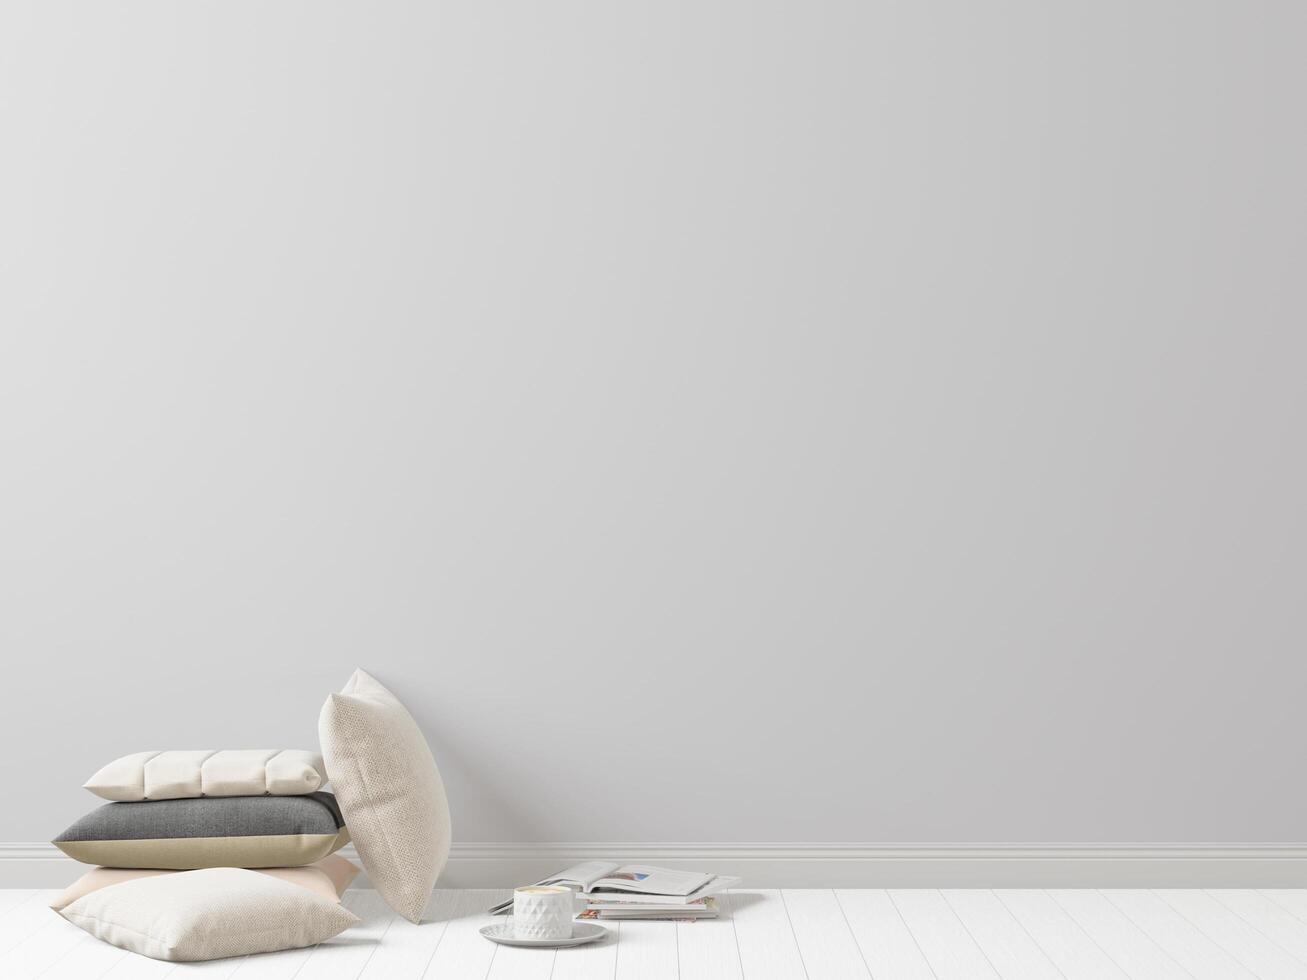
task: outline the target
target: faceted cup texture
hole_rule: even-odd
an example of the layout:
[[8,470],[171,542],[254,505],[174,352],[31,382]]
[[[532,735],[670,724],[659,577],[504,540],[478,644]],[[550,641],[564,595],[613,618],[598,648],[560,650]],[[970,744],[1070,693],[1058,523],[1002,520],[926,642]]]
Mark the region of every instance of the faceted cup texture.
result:
[[572,935],[573,895],[568,889],[557,893],[527,892],[515,891],[513,913],[514,934],[517,939],[550,940],[568,938]]

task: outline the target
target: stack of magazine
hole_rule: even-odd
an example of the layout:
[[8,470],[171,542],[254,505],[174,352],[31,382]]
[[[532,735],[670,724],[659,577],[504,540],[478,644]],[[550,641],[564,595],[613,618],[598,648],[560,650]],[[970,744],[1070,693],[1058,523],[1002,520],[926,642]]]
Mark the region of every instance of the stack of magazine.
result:
[[[740,878],[697,872],[687,872],[642,865],[622,865],[615,863],[594,861],[575,865],[536,883],[540,885],[563,885],[574,888],[587,901],[587,907],[580,917],[584,919],[631,919],[680,921],[716,918],[719,913],[714,895],[739,884]],[[489,910],[494,914],[511,913],[512,899]]]

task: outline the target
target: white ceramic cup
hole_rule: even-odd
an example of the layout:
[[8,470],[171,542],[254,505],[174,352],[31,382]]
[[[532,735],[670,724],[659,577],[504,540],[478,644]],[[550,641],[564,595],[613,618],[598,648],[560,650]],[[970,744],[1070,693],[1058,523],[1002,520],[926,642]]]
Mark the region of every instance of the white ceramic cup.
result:
[[560,886],[535,885],[518,888],[514,890],[513,917],[514,936],[518,939],[553,940],[571,938],[573,925],[574,902],[572,889]]

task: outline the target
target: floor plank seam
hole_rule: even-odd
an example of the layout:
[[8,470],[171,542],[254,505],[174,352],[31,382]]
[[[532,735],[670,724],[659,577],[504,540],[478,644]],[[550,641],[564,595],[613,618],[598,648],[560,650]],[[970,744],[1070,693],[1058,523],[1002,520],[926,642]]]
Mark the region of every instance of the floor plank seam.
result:
[[1261,895],[1266,899],[1279,907],[1294,918],[1307,925],[1307,919],[1299,915],[1292,909],[1284,905],[1275,899],[1273,895],[1266,894],[1266,890],[1257,890],[1257,893]]
[[360,968],[355,975],[355,980],[362,976],[371,960],[381,945],[385,936],[393,925],[397,917],[392,917],[376,940]]
[[311,949],[309,953],[297,967],[295,971],[288,980],[296,980],[300,973],[320,948],[322,944],[315,944]]
[[988,954],[949,900],[942,889],[936,889],[937,893],[963,930],[989,966],[995,977],[1002,980],[1001,974],[990,958]]
[[1108,961],[1112,962],[1122,976],[1128,980],[1132,980],[1129,973],[1121,965],[1111,953],[1107,950],[1092,936],[1088,932],[1078,920],[1065,911],[1052,895],[1048,893],[1048,889],[1040,889],[1051,900],[1085,937],[1089,942],[1101,952]]
[[862,960],[864,967],[870,980],[878,980],[867,960],[862,946],[853,930],[846,911],[836,889],[831,889],[831,893],[840,912]]
[[1300,964],[1307,966],[1307,962],[1260,929],[1253,922],[1215,895],[1211,894],[1210,890],[1204,889],[1203,892],[1214,901],[1232,914],[1272,945]]
[[676,957],[677,980],[680,980],[681,968],[681,962],[679,938],[680,938],[680,923],[673,923],[673,934]]
[[914,931],[907,922],[891,891],[887,889],[885,893],[895,911],[922,958],[935,980],[939,980],[938,973],[920,943]]
[[[445,937],[448,933],[449,923],[450,919],[446,919],[442,924],[442,929],[421,972],[418,976],[418,980],[426,977]],[[459,911],[459,906],[456,905],[451,911],[451,913]]]
[[1259,976],[1245,961],[1223,945],[1213,936],[1203,929],[1180,910],[1176,908],[1163,896],[1154,889],[1147,889],[1147,891],[1183,920],[1187,924],[1223,952],[1235,963],[1248,973],[1254,976]]
[[53,928],[55,924],[55,920],[51,920],[37,925],[36,928],[30,931],[5,951],[4,955],[8,956],[15,953],[28,943],[36,940],[42,934]]
[[802,946],[799,942],[798,937],[793,925],[785,898],[785,892],[782,888],[779,893],[784,911],[791,930],[791,935],[794,941],[804,973],[805,980],[811,980],[808,971],[805,958],[803,952]]
[[1190,971],[1146,929],[1100,889],[1094,889],[1095,893],[1099,895],[1128,923],[1183,972],[1192,978],[1197,979],[1194,974]]
[[36,980],[48,973],[71,954],[85,943],[92,938],[88,935],[73,944],[62,954],[44,968],[40,973],[36,975]]
[[734,937],[737,956],[742,980],[747,980],[745,973],[744,959],[740,948],[738,932],[735,922],[734,892],[727,892],[728,912]]
[[[1015,915],[1002,899],[997,890],[991,889],[991,892],[1004,910],[1027,936],[1035,947],[1055,971],[1066,980],[1069,980],[1064,972],[1020,918]],[[1068,918],[1073,918],[1064,908],[1063,913],[1067,914]],[[1053,898],[1054,903],[1061,907]]]

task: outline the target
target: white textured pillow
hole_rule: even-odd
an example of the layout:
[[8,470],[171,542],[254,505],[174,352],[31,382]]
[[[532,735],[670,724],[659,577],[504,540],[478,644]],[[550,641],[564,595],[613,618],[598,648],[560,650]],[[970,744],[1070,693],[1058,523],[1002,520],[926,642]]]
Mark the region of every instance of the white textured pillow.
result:
[[105,799],[120,802],[217,796],[302,795],[317,791],[326,781],[323,759],[316,753],[300,750],[189,750],[142,752],[124,756],[105,765],[84,784],[85,788]]
[[[331,855],[315,863],[298,867],[268,868],[252,869],[307,889],[325,899],[338,902],[342,894],[359,872],[359,868],[339,855]],[[156,869],[136,869],[105,867],[95,867],[76,880],[48,904],[53,910],[60,911],[86,895],[98,890],[141,878],[188,873],[183,871]]]
[[214,868],[136,879],[100,889],[78,899],[59,913],[68,921],[112,945],[164,961],[196,961],[309,946],[325,941],[360,921],[357,916],[340,906],[296,885],[258,872],[235,868]]
[[396,912],[413,922],[418,922],[450,851],[451,819],[443,784],[429,748],[415,720],[392,693],[365,672],[358,669],[341,692],[328,697],[319,719],[320,742],[335,794],[360,859],[374,887]]

